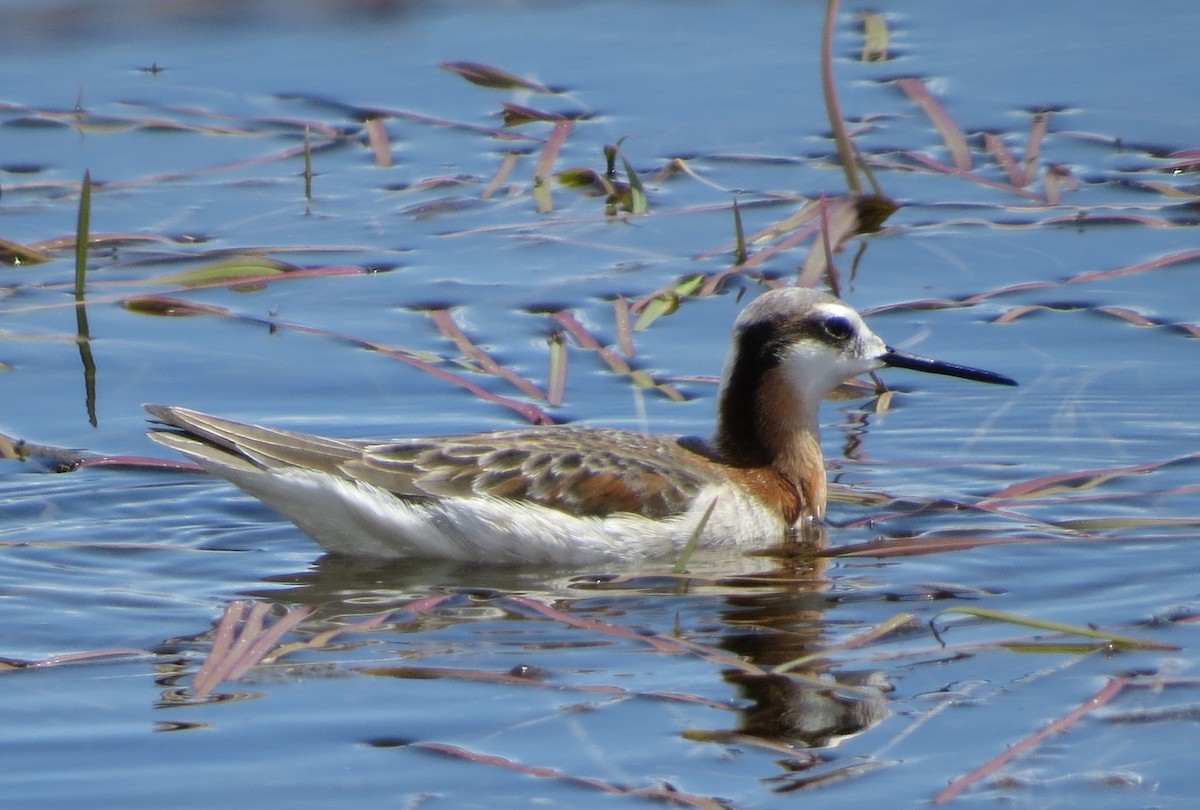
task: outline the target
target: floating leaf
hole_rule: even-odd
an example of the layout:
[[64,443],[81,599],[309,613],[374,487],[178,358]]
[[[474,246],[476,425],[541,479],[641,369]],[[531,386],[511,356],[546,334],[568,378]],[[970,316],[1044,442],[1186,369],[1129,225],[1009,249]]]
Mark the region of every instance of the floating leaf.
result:
[[1072,472],[1041,477],[1009,486],[992,494],[984,503],[1006,500],[1042,498],[1092,489],[1122,477],[1134,475],[1143,475],[1154,472],[1169,465],[1194,462],[1200,458],[1200,454],[1192,454],[1144,464]]
[[202,472],[203,468],[198,464],[191,462],[170,460],[148,457],[120,455],[111,456],[89,456],[82,459],[73,469],[101,468],[129,470],[159,470],[177,472]]
[[1090,627],[1079,626],[1028,617],[996,610],[963,606],[949,608],[942,613],[960,613],[987,620],[1000,622],[1042,630],[1104,640],[1116,649],[1131,650],[1178,650],[1178,646],[1121,635]]
[[[884,538],[851,545],[840,546],[825,553],[833,557],[857,557],[894,558],[950,553],[984,547],[1056,542],[1062,539],[1043,536],[1006,536],[1002,537],[965,533],[933,537]],[[831,490],[841,501],[858,502],[865,506],[883,507],[891,504],[892,500],[886,497],[881,500],[880,496],[864,496],[854,492],[855,498],[849,497],[845,490]]]
[[1025,654],[1085,655],[1110,648],[1107,641],[1099,640],[1091,642],[1001,642],[997,646],[1012,652]]
[[212,264],[206,265],[182,273],[156,278],[154,282],[188,287],[232,283],[248,280],[260,280],[264,278],[296,271],[296,266],[264,257],[247,256],[233,258]]
[[1179,528],[1200,529],[1200,518],[1145,517],[1131,516],[1129,517],[1091,518],[1056,521],[1056,525],[1068,529],[1091,532],[1108,532],[1125,529]]
[[588,168],[573,168],[559,172],[555,176],[560,184],[567,187],[585,189],[589,194],[598,195],[610,195],[614,193],[613,184],[601,175]]
[[696,291],[704,282],[704,275],[694,275],[684,279],[649,302],[643,307],[634,327],[635,332],[644,330],[660,317],[671,314],[678,309],[683,299]]
[[117,133],[130,131],[140,125],[134,120],[120,117],[86,114],[74,116],[72,123],[74,127],[81,132],[102,133]]
[[511,89],[526,90],[539,93],[554,94],[554,90],[542,84],[528,80],[498,68],[474,62],[464,61],[441,63],[439,68],[458,75],[475,85],[496,89]]
[[862,15],[864,30],[864,42],[860,57],[862,62],[873,62],[888,61],[889,33],[886,20],[881,14],[867,12]]
[[536,122],[556,122],[563,119],[562,115],[544,112],[530,107],[509,103],[503,103],[501,116],[505,127],[514,127]]
[[51,260],[51,256],[36,249],[16,242],[0,238],[0,262],[12,266],[20,266],[33,265],[47,262]]
[[123,300],[119,303],[125,310],[138,314],[171,317],[208,315],[229,316],[229,311],[223,308],[189,302],[185,300],[163,296],[145,295]]
[[900,209],[900,205],[890,198],[876,194],[869,194],[854,198],[854,205],[860,222],[858,233],[870,233],[877,232],[891,215]]

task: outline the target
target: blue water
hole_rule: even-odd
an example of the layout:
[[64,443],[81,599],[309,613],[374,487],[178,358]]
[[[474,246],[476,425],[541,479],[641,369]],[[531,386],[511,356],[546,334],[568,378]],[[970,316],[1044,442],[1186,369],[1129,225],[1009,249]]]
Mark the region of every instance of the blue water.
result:
[[[857,8],[844,8],[836,46],[842,106],[886,193],[904,204],[850,272],[857,241],[839,259],[844,295],[891,344],[1016,376],[1012,391],[893,371],[884,376],[900,393],[883,413],[867,398],[827,403],[823,434],[834,480],[852,493],[969,504],[1039,477],[1125,467],[1129,473],[992,507],[898,512],[887,504],[833,503],[831,541],[838,549],[875,540],[973,538],[978,548],[919,556],[845,557],[760,583],[723,577],[772,570],[775,560],[699,556],[686,590],[663,578],[669,562],[622,570],[498,570],[430,564],[381,567],[330,558],[296,529],[224,484],[189,473],[95,468],[54,475],[32,462],[0,461],[0,659],[44,665],[1,671],[0,794],[22,806],[420,806],[611,805],[598,786],[672,789],[741,807],[925,805],[941,788],[1076,708],[1114,676],[1139,670],[1171,688],[1130,692],[970,791],[1019,806],[1189,806],[1197,788],[1189,763],[1192,637],[1196,462],[1158,465],[1197,452],[1194,260],[1140,273],[998,294],[961,310],[897,306],[1137,266],[1196,248],[1193,176],[1160,171],[1173,151],[1195,149],[1194,3],[947,4],[916,0],[886,4],[896,58],[860,65]],[[691,275],[727,269],[735,194],[749,234],[793,214],[798,196],[842,191],[817,80],[821,4],[753,3],[431,3],[374,13],[298,3],[257,3],[225,16],[170,3],[4,4],[0,127],[0,237],[27,244],[74,235],[79,178],[92,173],[92,232],[154,238],[105,240],[90,255],[87,312],[96,371],[95,428],[89,422],[73,301],[71,248],[51,248],[51,263],[0,269],[0,433],[37,443],[119,456],[164,455],[146,437],[142,402],[174,402],[250,420],[345,436],[425,435],[520,425],[519,415],[338,336],[410,350],[498,395],[522,399],[512,385],[470,370],[420,306],[449,305],[462,329],[504,365],[543,387],[549,372],[547,305],[564,306],[606,345],[617,341],[611,298],[636,299]],[[691,300],[635,337],[635,365],[686,393],[684,404],[631,385],[592,353],[570,345],[567,396],[555,419],[666,432],[707,433],[728,326],[757,284],[746,279],[722,295]],[[935,129],[887,79],[919,75],[966,132],[997,131],[1020,158],[1032,109],[1055,108],[1042,155],[1081,182],[1052,207],[960,177],[913,170],[907,152],[948,159]],[[583,112],[555,165],[603,169],[602,147],[617,140],[650,189],[649,216],[612,219],[598,199],[555,187],[555,212],[537,215],[528,189],[545,124],[499,134],[501,101],[557,112]],[[205,702],[187,699],[225,605],[241,598],[315,610],[285,642],[351,629],[224,683]],[[954,606],[986,607],[1179,645],[1178,651],[1036,653],[993,646],[1040,633],[941,611]],[[349,267],[381,271],[190,291],[161,279],[248,250],[308,268]],[[831,659],[800,668],[826,684],[866,671],[891,689],[784,690],[775,682],[734,677],[738,664],[770,667],[832,646]],[[554,96],[482,89],[436,67],[457,59],[491,64],[565,90]],[[122,299],[152,293],[224,309],[230,317],[150,317],[121,307]],[[383,109],[395,165],[380,169],[363,142],[359,112]],[[921,620],[909,630],[846,650],[839,645],[905,612]],[[314,144],[314,200],[305,201],[299,148],[306,123]],[[833,704],[846,710],[848,740],[810,728]],[[480,195],[512,149],[522,154],[509,179],[485,202]],[[771,276],[791,277],[804,257],[793,249],[764,264]],[[700,177],[651,178],[677,156]],[[974,139],[977,177],[1004,180]],[[1103,308],[1122,307],[1156,325],[1136,325]],[[442,594],[448,601],[414,613],[411,602]],[[691,653],[663,648],[678,636],[698,645]],[[622,633],[657,634],[658,648]]]

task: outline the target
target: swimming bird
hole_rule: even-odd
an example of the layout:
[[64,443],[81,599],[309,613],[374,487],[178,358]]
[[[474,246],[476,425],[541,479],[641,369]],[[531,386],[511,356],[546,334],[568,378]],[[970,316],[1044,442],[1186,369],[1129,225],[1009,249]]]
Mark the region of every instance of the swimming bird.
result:
[[817,430],[820,400],[846,380],[885,366],[918,370],[988,383],[1017,385],[1004,375],[916,356],[888,347],[852,308],[833,296],[803,288],[779,288],[762,294],[737,316],[717,398],[716,430],[712,440],[564,426],[519,429],[462,436],[375,441],[328,438],[235,422],[181,407],[146,405],[160,424],[151,430],[152,439],[183,454],[280,512],[331,552],[378,558],[419,558],[509,564],[569,564],[634,560],[677,555],[699,531],[698,546],[762,547],[785,541],[803,521],[821,521],[826,509],[826,473]]

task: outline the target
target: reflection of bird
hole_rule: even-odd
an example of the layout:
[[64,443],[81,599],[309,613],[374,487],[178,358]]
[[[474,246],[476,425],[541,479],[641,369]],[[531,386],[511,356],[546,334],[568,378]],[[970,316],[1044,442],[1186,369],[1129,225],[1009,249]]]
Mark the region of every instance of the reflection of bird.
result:
[[827,746],[875,726],[888,715],[886,694],[894,689],[881,671],[840,672],[820,678],[808,673],[775,673],[753,674],[739,671],[727,673],[726,678],[739,686],[743,697],[754,702],[741,710],[740,733],[768,739],[784,739],[794,744],[812,748]]
[[910,368],[991,383],[1016,384],[1001,375],[913,356],[887,347],[851,308],[833,297],[808,289],[788,288],[765,292],[738,316],[720,388],[716,432],[712,442],[615,430],[545,427],[454,437],[372,441],[331,439],[233,422],[179,407],[146,406],[165,426],[151,431],[152,438],[183,453],[285,515],[332,552],[394,558],[417,557],[509,564],[627,560],[678,553],[699,529],[699,546],[760,546],[782,541],[801,518],[821,519],[825,511],[826,479],[818,435],[818,407],[823,397],[845,380],[883,366]]

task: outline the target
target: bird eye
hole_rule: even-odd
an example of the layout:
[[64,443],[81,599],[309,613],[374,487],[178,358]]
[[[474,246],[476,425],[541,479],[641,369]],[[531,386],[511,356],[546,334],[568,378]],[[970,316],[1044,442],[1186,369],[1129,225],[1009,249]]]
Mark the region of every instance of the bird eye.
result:
[[847,318],[839,316],[833,316],[824,320],[822,323],[824,330],[829,337],[836,340],[841,341],[848,339],[854,334],[854,328],[851,322]]

